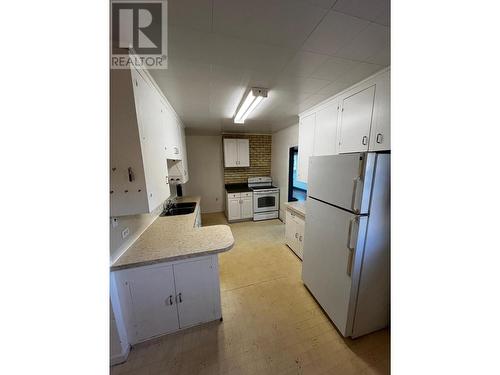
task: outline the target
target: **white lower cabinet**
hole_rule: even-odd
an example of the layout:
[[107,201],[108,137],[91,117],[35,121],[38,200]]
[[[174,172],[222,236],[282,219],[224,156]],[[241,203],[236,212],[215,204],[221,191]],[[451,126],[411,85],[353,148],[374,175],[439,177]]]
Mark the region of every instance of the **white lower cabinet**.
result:
[[286,213],[285,236],[285,242],[300,259],[303,259],[304,238],[305,226],[305,219],[292,211],[287,209]]
[[253,192],[245,192],[243,193],[226,193],[226,216],[229,221],[251,219],[253,218]]
[[155,336],[171,332],[179,329],[179,325],[177,313],[177,306],[175,302],[176,293],[172,266],[164,266],[153,268],[136,268],[126,272],[125,281],[125,285],[129,288],[135,322],[133,326],[134,330],[135,341],[142,341]]
[[216,319],[214,301],[218,299],[218,288],[213,288],[213,270],[212,261],[209,257],[205,259],[181,263],[177,264],[173,266],[175,281],[175,285],[177,293],[176,297],[176,301],[179,319],[179,327],[184,328],[199,324],[208,321]]
[[114,272],[115,279],[120,299],[120,303],[130,344],[134,344],[165,334],[202,323],[216,320],[221,318],[220,292],[217,255],[213,255],[179,261],[127,269]]

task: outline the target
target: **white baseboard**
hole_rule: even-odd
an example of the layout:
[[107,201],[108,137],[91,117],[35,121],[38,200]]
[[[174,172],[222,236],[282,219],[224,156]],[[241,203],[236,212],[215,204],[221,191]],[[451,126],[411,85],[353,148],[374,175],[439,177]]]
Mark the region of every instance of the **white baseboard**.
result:
[[130,345],[127,345],[126,350],[123,352],[110,358],[110,365],[113,366],[119,364],[120,364],[126,361],[130,352]]

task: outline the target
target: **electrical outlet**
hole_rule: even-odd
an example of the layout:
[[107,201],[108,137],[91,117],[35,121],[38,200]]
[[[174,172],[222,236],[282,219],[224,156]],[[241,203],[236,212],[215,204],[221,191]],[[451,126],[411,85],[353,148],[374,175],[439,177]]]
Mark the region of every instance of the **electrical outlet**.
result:
[[118,218],[114,217],[112,219],[111,217],[112,224],[112,228],[116,228],[118,225]]
[[124,229],[123,228],[122,235],[122,239],[125,239],[129,234],[129,229],[128,227]]

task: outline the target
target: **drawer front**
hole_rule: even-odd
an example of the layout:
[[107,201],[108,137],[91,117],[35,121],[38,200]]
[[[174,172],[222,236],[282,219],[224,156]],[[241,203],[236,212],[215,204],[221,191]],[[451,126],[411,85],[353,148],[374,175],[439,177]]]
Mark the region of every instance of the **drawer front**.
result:
[[241,193],[228,193],[228,199],[241,198]]
[[252,195],[252,192],[243,192],[245,193],[241,193],[241,197],[243,198],[246,197],[250,197],[251,199]]

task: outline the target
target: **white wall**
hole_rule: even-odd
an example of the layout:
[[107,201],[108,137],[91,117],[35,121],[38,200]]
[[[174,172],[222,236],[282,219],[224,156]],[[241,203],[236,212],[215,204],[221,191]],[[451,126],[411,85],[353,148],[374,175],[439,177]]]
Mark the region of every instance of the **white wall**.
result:
[[296,124],[279,131],[272,135],[272,154],[271,177],[272,175],[274,185],[280,188],[280,219],[284,222],[285,216],[284,203],[288,201],[288,185],[289,149],[298,145],[298,124]]
[[183,186],[183,195],[197,195],[201,196],[201,213],[220,212],[224,211],[224,185],[222,139],[222,135],[187,135],[186,138],[189,172],[189,182]]
[[[145,231],[158,216],[162,211],[163,207],[163,203],[152,212],[153,213],[124,216],[117,217],[118,223],[117,227],[113,228],[111,218],[110,221],[110,253],[111,263],[112,263]],[[124,228],[129,228],[129,235],[124,239],[122,239],[121,234]],[[176,190],[174,186],[170,186],[170,198],[174,198],[176,195]]]

